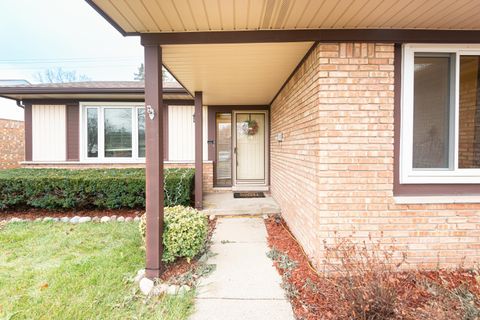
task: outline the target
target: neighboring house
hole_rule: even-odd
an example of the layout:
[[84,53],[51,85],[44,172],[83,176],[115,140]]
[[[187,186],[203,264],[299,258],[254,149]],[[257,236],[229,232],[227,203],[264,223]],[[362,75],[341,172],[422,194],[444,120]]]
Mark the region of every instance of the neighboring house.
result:
[[[0,98],[0,169],[6,169],[15,168],[20,166],[20,162],[24,160],[24,134],[23,113],[23,109],[17,105],[14,101]],[[0,86],[21,85],[29,84],[27,80],[8,79],[4,80],[0,80]]]
[[24,122],[19,120],[3,119],[0,118],[0,169],[8,169],[20,167],[20,163],[24,158]]
[[[0,87],[0,96],[15,100],[25,108],[25,157],[20,159],[22,167],[49,168],[145,167],[145,122],[144,83],[137,81],[90,81],[81,82],[50,84],[17,84]],[[194,138],[193,99],[188,92],[175,82],[165,82],[163,86],[164,109],[163,114],[163,138],[165,167],[194,167]],[[211,191],[213,186],[213,171],[212,162],[208,161],[207,148],[207,137],[204,136],[204,171],[205,180],[204,187],[206,191]],[[208,107],[204,107],[203,125],[207,133]]]
[[[147,226],[147,277],[157,276],[162,272],[161,253],[163,208],[161,171],[163,154],[162,134],[165,128],[158,115],[163,112],[161,79],[163,64],[194,98],[196,124],[202,121],[203,105],[208,106],[208,157],[219,168],[217,184],[250,190],[268,188],[281,207],[285,221],[317,266],[323,261],[324,240],[331,243],[335,237],[351,235],[354,240],[361,241],[370,235],[387,243],[395,243],[408,254],[410,263],[432,268],[458,265],[462,261],[471,265],[480,258],[480,139],[480,79],[480,7],[477,1],[466,0],[424,1],[394,0],[320,1],[249,0],[201,1],[143,1],[87,0],[87,2],[125,36],[140,36],[145,50],[145,104],[153,119],[146,118]],[[196,195],[202,190],[203,126],[195,126]],[[228,151],[233,161],[228,167]]]

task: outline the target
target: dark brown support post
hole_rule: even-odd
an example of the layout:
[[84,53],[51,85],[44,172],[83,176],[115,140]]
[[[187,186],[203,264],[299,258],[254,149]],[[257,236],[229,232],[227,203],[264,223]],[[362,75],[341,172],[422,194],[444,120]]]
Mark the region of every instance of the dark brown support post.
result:
[[146,226],[146,277],[151,279],[159,277],[163,271],[164,267],[162,261],[163,247],[162,243],[163,235],[164,199],[163,184],[164,186],[163,159],[163,114],[162,96],[163,92],[162,83],[162,49],[158,46],[145,46],[145,94],[146,116],[146,213],[147,217]]
[[203,209],[203,119],[203,96],[202,92],[195,92],[195,130],[195,209]]

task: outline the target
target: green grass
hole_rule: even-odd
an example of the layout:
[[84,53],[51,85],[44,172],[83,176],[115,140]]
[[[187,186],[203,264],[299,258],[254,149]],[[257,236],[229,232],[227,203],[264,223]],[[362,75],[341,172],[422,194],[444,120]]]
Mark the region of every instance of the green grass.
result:
[[132,282],[136,272],[144,266],[144,252],[141,248],[141,240],[136,223],[89,223],[77,225],[62,223],[28,222],[30,223],[11,223],[0,229],[0,319],[166,319],[186,319],[192,310],[194,292],[181,296],[162,297],[147,299],[139,293],[138,286]]

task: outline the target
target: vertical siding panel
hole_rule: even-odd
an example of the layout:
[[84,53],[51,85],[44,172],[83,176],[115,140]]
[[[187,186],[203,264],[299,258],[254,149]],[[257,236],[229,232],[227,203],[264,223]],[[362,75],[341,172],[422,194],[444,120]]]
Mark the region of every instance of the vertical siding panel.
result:
[[168,114],[169,122],[169,159],[173,161],[194,161],[194,127],[193,120],[194,106],[169,106]]
[[62,161],[66,160],[66,107],[63,105],[33,105],[32,110],[32,161]]

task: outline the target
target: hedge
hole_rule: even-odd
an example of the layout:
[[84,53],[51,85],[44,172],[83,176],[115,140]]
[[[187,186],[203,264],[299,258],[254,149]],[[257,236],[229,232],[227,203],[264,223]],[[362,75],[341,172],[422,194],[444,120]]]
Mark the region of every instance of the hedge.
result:
[[[6,210],[36,208],[55,210],[68,209],[98,209],[145,208],[145,169],[95,169],[77,170],[55,169],[12,169],[10,170],[0,170],[0,209]],[[177,169],[165,169],[165,183],[164,187],[165,201],[165,206],[173,206],[180,205],[189,206],[192,201],[191,197],[194,184],[194,169],[179,168]]]

